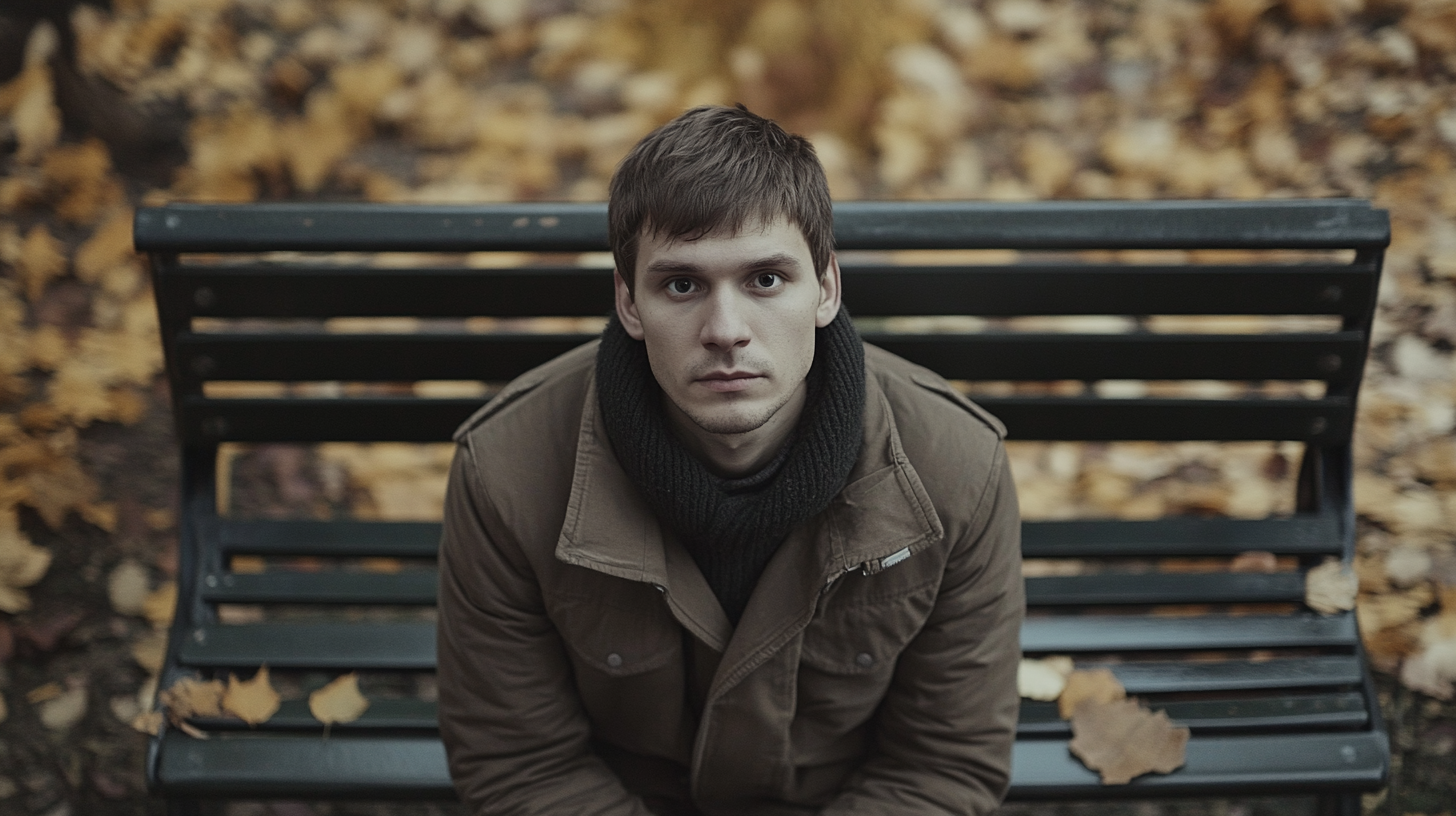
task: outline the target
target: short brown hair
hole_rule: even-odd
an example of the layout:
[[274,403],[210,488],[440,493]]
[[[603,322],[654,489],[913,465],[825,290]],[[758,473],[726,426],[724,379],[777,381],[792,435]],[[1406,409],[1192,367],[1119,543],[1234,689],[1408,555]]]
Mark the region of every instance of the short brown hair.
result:
[[740,106],[704,106],[693,108],[647,135],[630,151],[614,173],[609,190],[609,240],[617,267],[632,290],[639,239],[644,230],[675,239],[694,240],[719,230],[736,232],[754,220],[770,221],[782,216],[799,227],[806,241],[817,276],[825,273],[833,248],[832,208],[825,173],[809,141]]

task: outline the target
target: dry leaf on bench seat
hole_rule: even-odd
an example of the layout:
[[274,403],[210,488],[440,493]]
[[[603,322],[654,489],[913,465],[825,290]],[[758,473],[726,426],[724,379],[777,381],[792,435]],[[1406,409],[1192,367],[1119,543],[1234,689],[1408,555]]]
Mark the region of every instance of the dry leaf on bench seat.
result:
[[222,709],[252,725],[267,721],[279,709],[281,698],[278,693],[270,684],[267,666],[263,665],[252,680],[241,681],[233,674],[229,674],[228,687],[222,698]]
[[1083,702],[1070,719],[1073,736],[1068,747],[1087,767],[1100,773],[1102,784],[1125,784],[1147,772],[1168,773],[1182,766],[1186,759],[1186,746],[1190,733],[1188,728],[1173,725],[1164,712],[1152,712],[1140,706],[1135,698],[1109,702]]
[[1358,578],[1354,571],[1337,559],[1331,557],[1307,573],[1305,593],[1306,603],[1310,608],[1323,614],[1333,614],[1354,609],[1359,586]]
[[1079,707],[1086,702],[1108,703],[1124,699],[1126,695],[1124,688],[1109,668],[1073,671],[1067,678],[1066,685],[1058,699],[1060,716],[1064,719],[1070,719]]
[[328,726],[337,723],[347,723],[358,719],[371,704],[359,691],[357,681],[357,671],[341,676],[325,686],[311,693],[308,698],[309,708],[314,717]]
[[1018,667],[1017,682],[1020,696],[1029,699],[1044,701],[1056,700],[1065,688],[1067,677],[1073,672],[1073,663],[1070,657],[1062,656],[1055,656],[1042,659],[1022,659]]

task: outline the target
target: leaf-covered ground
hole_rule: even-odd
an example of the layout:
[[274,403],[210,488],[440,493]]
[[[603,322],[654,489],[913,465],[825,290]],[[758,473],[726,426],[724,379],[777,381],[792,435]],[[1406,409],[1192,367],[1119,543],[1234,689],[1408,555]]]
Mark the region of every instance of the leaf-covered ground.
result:
[[[344,200],[466,202],[547,199],[602,200],[613,164],[645,132],[691,104],[743,102],[814,139],[838,198],[1236,198],[1361,196],[1391,211],[1394,228],[1357,425],[1360,619],[1380,681],[1397,757],[1390,790],[1366,800],[1372,812],[1436,814],[1456,808],[1456,704],[1456,439],[1456,3],[1449,0],[719,0],[114,0],[110,3],[16,1],[0,5],[0,742],[0,813],[66,814],[160,812],[142,790],[143,737],[128,724],[147,707],[176,559],[176,471],[155,318],[144,267],[128,245],[132,209],[167,200]],[[1018,445],[1012,456],[1027,513],[1147,516],[1184,511],[1254,516],[1289,510],[1298,447]],[[437,512],[447,451],[429,448],[238,449],[232,461],[232,509],[238,513],[428,517]],[[1199,805],[1207,813],[1285,812],[1280,802]],[[278,813],[344,812],[286,804]],[[1170,807],[1152,802],[1129,812],[1162,813]]]

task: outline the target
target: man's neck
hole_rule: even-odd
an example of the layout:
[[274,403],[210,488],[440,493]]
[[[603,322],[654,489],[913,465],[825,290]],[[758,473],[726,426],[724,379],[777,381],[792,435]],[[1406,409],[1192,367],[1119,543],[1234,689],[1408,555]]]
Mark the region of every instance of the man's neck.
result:
[[721,478],[740,478],[753,474],[771,462],[787,442],[799,420],[806,401],[807,385],[801,383],[787,402],[766,422],[754,430],[738,434],[718,434],[704,430],[669,399],[663,398],[669,428],[679,442],[711,472]]

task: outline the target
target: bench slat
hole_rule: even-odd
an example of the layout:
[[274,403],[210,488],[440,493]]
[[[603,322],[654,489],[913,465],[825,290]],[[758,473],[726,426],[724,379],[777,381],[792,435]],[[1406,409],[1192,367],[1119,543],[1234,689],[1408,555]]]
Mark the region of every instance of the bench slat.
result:
[[1026,579],[1026,597],[1028,606],[1062,606],[1140,604],[1196,604],[1302,602],[1304,597],[1304,576],[1300,572],[1265,574],[1246,574],[1107,573],[1072,576],[1031,577]]
[[[981,202],[842,202],[834,205],[835,239],[839,249],[1021,248],[1026,249],[1097,248],[1379,248],[1389,243],[1388,214],[1357,200],[1324,199],[1275,201],[1046,201],[1031,203]],[[401,205],[309,202],[232,205],[171,204],[163,208],[140,208],[135,216],[134,241],[138,251],[164,252],[349,251],[464,252],[490,250],[567,252],[607,250],[606,203],[528,203],[461,205]]]
[[1281,554],[1338,554],[1342,552],[1342,538],[1338,519],[1332,515],[1299,515],[1286,518],[1244,519],[1177,517],[1136,521],[1102,520],[1025,521],[1022,525],[1022,553],[1026,558],[1077,558],[1093,556],[1158,557],[1235,555],[1244,551],[1261,550]]
[[264,664],[277,668],[310,668],[344,670],[433,670],[436,662],[435,623],[272,623],[237,625],[202,625],[194,628],[193,636],[180,643],[179,662],[189,666],[252,669]]
[[[1173,574],[1143,573],[1040,577],[1025,579],[1028,606],[1301,602],[1304,596],[1304,579],[1301,573],[1255,574]],[[436,603],[437,572],[432,569],[386,574],[347,572],[272,572],[265,574],[208,575],[200,592],[204,600],[215,603],[374,604],[429,605]]]
[[[1362,681],[1362,664],[1357,656],[1350,654],[1284,658],[1257,661],[1247,660],[1205,661],[1157,661],[1105,664],[1124,686],[1128,693],[1133,695],[1199,692],[1241,691],[1288,688],[1353,687]],[[1081,668],[1094,668],[1097,664],[1088,663]]]
[[[1022,550],[1025,558],[1229,556],[1252,550],[1299,555],[1339,554],[1342,548],[1338,519],[1329,515],[1299,515],[1286,518],[1242,519],[1179,517],[1137,521],[1099,520],[1022,521]],[[338,520],[249,520],[219,519],[217,545],[225,554],[310,555],[367,557],[380,556],[434,558],[442,532],[440,522],[410,522]]]
[[[221,734],[203,742],[170,730],[162,739],[157,778],[174,796],[272,798],[452,798],[455,794],[440,741],[429,737],[397,737],[386,740],[340,733],[324,740],[315,735]],[[1247,736],[1195,736],[1188,742],[1186,766],[1171,774],[1147,776],[1127,786],[1100,787],[1097,777],[1070,754],[1064,739],[1022,739],[1014,743],[1010,799],[1125,796],[1144,787],[1152,794],[1217,795],[1234,786],[1244,795],[1301,793],[1354,788],[1375,789],[1382,783],[1386,769],[1385,734],[1333,732]],[[1251,767],[1250,756],[1261,758]]]
[[312,573],[279,571],[265,574],[229,574],[208,576],[200,592],[204,600],[211,603],[345,604],[434,605],[437,599],[438,578],[436,569],[403,571],[393,574],[342,572]]
[[1013,777],[1008,799],[1121,798],[1136,797],[1141,789],[1148,795],[1228,796],[1231,790],[1242,796],[1271,794],[1288,795],[1344,790],[1374,790],[1382,785],[1387,768],[1388,738],[1384,733],[1360,732],[1334,732],[1307,734],[1193,737],[1188,742],[1185,766],[1167,775],[1152,774],[1135,780],[1128,786],[1100,786],[1098,777],[1071,754],[1064,739],[1017,739],[1013,749]]
[[[1008,426],[1011,439],[1114,441],[1119,440],[1174,441],[1287,440],[1324,443],[1347,437],[1352,420],[1350,399],[1341,396],[1318,399],[1243,399],[1231,400],[984,397],[976,400]],[[478,399],[429,399],[408,397],[251,399],[212,399],[194,396],[181,400],[179,427],[186,440],[198,442],[238,441],[243,442],[382,441],[447,442],[456,427],[483,403]]]
[[[1013,265],[894,266],[848,262],[842,265],[843,296],[850,313],[859,317],[964,314],[990,317],[1029,315],[1342,315],[1356,318],[1366,313],[1374,297],[1375,269],[1369,262],[1182,266],[1085,263],[1038,263],[1034,259]],[[162,270],[157,294],[175,313],[211,317],[323,318],[338,316],[497,317],[606,316],[614,309],[610,269],[560,265],[493,269],[446,267],[399,268],[264,263],[186,264]]]
[[[1358,331],[1323,334],[1239,335],[928,334],[918,335],[867,333],[865,340],[954,380],[1068,380],[1136,379],[1159,380],[1347,380],[1359,375],[1366,341]],[[409,381],[461,379],[503,381],[596,338],[587,334],[183,334],[176,339],[176,358],[188,379],[298,381],[339,380]]]
[[[1152,702],[1150,708],[1165,711],[1172,720],[1200,734],[1236,731],[1293,731],[1363,727],[1369,720],[1360,692],[1216,700]],[[374,699],[362,716],[351,722],[331,725],[330,734],[407,730],[430,731],[437,729],[437,704],[416,699]],[[251,728],[263,731],[323,731],[323,725],[310,713],[307,700],[286,700],[269,720],[252,727],[233,717],[189,717],[190,723],[206,731],[234,731]],[[1071,736],[1068,722],[1060,718],[1056,704],[1022,700],[1018,730],[1020,736]]]
[[[1325,729],[1331,730],[1363,728],[1370,722],[1362,694],[1357,691],[1317,695],[1294,695],[1270,698],[1184,701],[1146,701],[1152,711],[1164,711],[1175,724],[1188,727],[1196,734],[1239,732],[1292,732]],[[1071,737],[1070,723],[1060,718],[1057,703],[1022,700],[1018,732],[1019,737]]]
[[443,526],[438,522],[368,521],[346,520],[246,520],[222,519],[217,522],[217,546],[225,554],[294,555],[350,557],[390,557],[435,558]]
[[[1353,614],[1341,615],[1153,617],[1122,616],[1032,617],[1024,622],[1021,639],[1027,653],[1094,653],[1098,652],[1180,650],[1196,643],[1200,649],[1247,649],[1313,647],[1354,647],[1356,636]],[[435,662],[435,625],[431,623],[353,624],[339,623],[221,625],[197,626],[192,637],[181,644],[180,659],[184,665],[246,668],[266,664],[277,667],[355,669],[431,669]]]
[[1252,649],[1314,647],[1336,647],[1353,648],[1357,640],[1354,617],[1351,613],[1323,616],[1311,614],[1289,616],[1258,615],[1240,616],[1212,615],[1183,617],[1081,615],[1077,616],[1029,617],[1023,624],[1021,638],[1023,650],[1028,653],[1061,654],[1199,649]]

